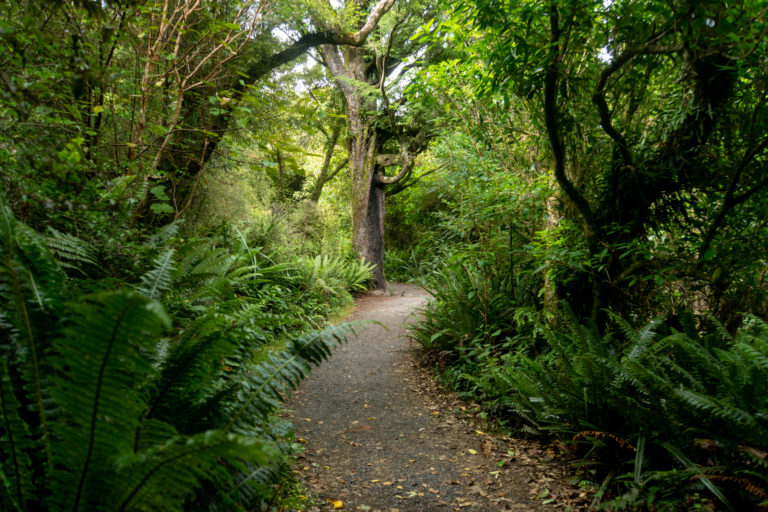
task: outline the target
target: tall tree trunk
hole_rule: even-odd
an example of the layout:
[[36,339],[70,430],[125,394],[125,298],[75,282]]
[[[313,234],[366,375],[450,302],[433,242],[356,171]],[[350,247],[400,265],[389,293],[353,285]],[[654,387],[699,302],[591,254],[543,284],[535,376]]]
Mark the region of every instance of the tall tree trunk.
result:
[[384,289],[386,285],[383,267],[383,258],[384,254],[383,241],[385,210],[385,191],[383,186],[377,182],[375,161],[378,153],[378,143],[374,127],[361,118],[358,110],[350,108],[350,138],[349,142],[350,156],[350,170],[352,177],[353,242],[356,249],[363,259],[374,266],[375,288]]
[[384,205],[385,193],[383,187],[377,186],[376,175],[376,158],[380,149],[380,144],[375,127],[375,117],[370,114],[376,110],[370,99],[366,100],[359,86],[351,81],[366,82],[366,65],[363,49],[347,48],[340,52],[336,47],[322,46],[321,51],[325,61],[332,75],[337,78],[343,78],[337,82],[342,91],[347,105],[348,143],[348,150],[352,189],[353,242],[356,250],[363,259],[374,266],[375,288],[382,289],[386,287],[386,283],[383,270],[383,239]]

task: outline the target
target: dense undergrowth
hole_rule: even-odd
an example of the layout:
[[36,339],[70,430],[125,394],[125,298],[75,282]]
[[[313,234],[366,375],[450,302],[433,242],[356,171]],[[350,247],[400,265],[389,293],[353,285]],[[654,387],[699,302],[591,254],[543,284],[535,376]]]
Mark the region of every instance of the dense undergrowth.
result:
[[[503,428],[527,436],[559,439],[575,461],[575,482],[592,491],[593,508],[611,510],[750,510],[768,506],[768,328],[759,315],[735,314],[732,309],[712,311],[691,287],[652,275],[640,277],[631,292],[638,302],[623,311],[608,311],[601,323],[583,316],[584,304],[571,291],[595,267],[567,220],[552,224],[553,213],[536,202],[551,192],[547,184],[524,176],[501,181],[492,155],[478,163],[464,138],[459,136],[447,156],[447,175],[435,179],[397,204],[389,226],[395,232],[421,231],[417,245],[397,244],[385,257],[388,274],[420,283],[433,295],[420,322],[411,328],[427,365],[434,368],[445,385],[483,406],[485,413]],[[487,180],[467,175],[465,157],[487,169]],[[469,190],[456,191],[455,183],[466,176]],[[753,262],[745,257],[745,267],[733,267],[733,273],[745,272]],[[625,251],[649,250],[643,240]],[[481,215],[502,210],[507,215]]]
[[370,267],[353,259],[329,256],[281,258],[262,249],[269,232],[223,225],[208,235],[184,239],[177,223],[156,230],[149,236],[136,239],[120,274],[93,279],[105,248],[55,229],[43,234],[18,221],[3,203],[0,230],[3,259],[0,268],[2,354],[0,452],[3,478],[0,495],[3,510],[276,510],[297,505],[290,460],[297,453],[290,425],[275,414],[292,388],[352,331],[350,325],[326,326],[326,317],[351,302],[350,292],[363,290],[370,277]]
[[508,281],[482,278],[482,273],[455,267],[436,272],[424,281],[434,298],[424,311],[424,320],[412,329],[428,360],[434,363],[443,381],[468,399],[477,400],[502,427],[535,436],[554,436],[563,440],[571,455],[582,461],[578,465],[579,482],[595,490],[593,507],[611,509],[685,510],[703,506],[729,510],[748,510],[768,500],[768,325],[756,318],[749,318],[733,336],[716,320],[683,315],[674,327],[657,319],[636,330],[619,317],[613,317],[609,328],[602,334],[592,325],[579,323],[571,312],[564,312],[556,329],[529,308],[520,308],[511,298]]
[[[655,291],[648,281],[637,281],[644,306],[620,313],[610,311],[602,325],[575,313],[569,290],[593,265],[566,222],[547,227],[548,213],[516,195],[525,187],[532,193],[531,185],[506,181],[502,189],[493,178],[476,182],[476,187],[457,201],[454,185],[457,176],[449,174],[398,204],[390,229],[405,231],[409,225],[426,233],[415,246],[397,246],[386,255],[388,274],[420,283],[433,295],[420,322],[411,328],[427,365],[435,368],[443,382],[466,399],[481,403],[485,412],[505,429],[529,436],[560,439],[576,462],[576,482],[593,491],[593,508],[612,510],[749,510],[768,506],[768,327],[760,317],[743,313],[736,321],[728,315],[715,317],[679,282],[674,289],[664,279]],[[506,208],[507,218],[477,216],[477,212]],[[411,215],[421,202],[435,210],[426,216]],[[461,177],[462,161],[446,159]],[[659,314],[644,321],[652,310]],[[461,154],[455,147],[451,159]]]

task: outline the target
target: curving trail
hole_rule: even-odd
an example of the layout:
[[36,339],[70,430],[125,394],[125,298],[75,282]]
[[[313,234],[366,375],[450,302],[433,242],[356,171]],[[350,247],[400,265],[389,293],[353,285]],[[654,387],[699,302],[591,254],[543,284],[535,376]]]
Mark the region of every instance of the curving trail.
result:
[[336,351],[333,357],[304,382],[286,405],[288,419],[294,422],[297,436],[307,449],[298,460],[301,479],[310,494],[323,504],[313,510],[330,510],[334,506],[328,500],[343,501],[343,510],[395,512],[438,511],[519,511],[579,509],[579,491],[568,484],[568,477],[554,447],[486,434],[467,411],[470,406],[451,397],[438,393],[430,377],[424,374],[414,362],[405,333],[404,323],[428,297],[424,291],[413,285],[391,284],[391,295],[367,295],[357,300],[353,320],[375,320],[384,325],[368,324],[358,329],[358,335]]

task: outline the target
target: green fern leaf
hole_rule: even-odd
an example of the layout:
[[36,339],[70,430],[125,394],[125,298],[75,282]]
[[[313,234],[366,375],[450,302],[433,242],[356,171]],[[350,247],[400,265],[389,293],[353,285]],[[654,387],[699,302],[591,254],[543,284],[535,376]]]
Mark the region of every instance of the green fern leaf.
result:
[[328,358],[335,347],[346,340],[347,334],[355,332],[350,324],[340,324],[323,330],[303,335],[294,341],[287,350],[270,354],[267,360],[252,369],[252,376],[245,382],[239,395],[240,401],[233,413],[225,430],[232,429],[236,432],[245,434],[256,425],[263,423],[269,414],[277,408],[287,396],[310,371],[312,366],[317,365]]
[[92,247],[84,241],[72,235],[60,232],[54,228],[49,226],[48,231],[47,244],[57,258],[62,267],[74,269],[83,272],[77,264],[97,265]]
[[196,415],[195,408],[215,387],[212,383],[221,378],[223,360],[233,355],[243,340],[238,330],[232,329],[232,318],[225,315],[208,314],[197,320],[186,329],[161,365],[161,373],[149,402],[150,417],[162,419],[182,428],[188,418],[195,418],[199,424],[203,419]]
[[141,283],[137,288],[140,293],[151,299],[159,299],[165,291],[169,290],[171,283],[171,276],[174,269],[174,263],[173,258],[175,250],[170,249],[159,255],[154,261],[154,268],[141,277]]
[[56,424],[54,432],[59,441],[52,446],[54,462],[52,508],[72,510],[115,510],[109,499],[115,480],[113,462],[115,457],[133,452],[135,434],[144,405],[140,386],[156,372],[144,354],[153,348],[155,334],[171,325],[160,305],[134,293],[112,292],[88,297],[73,308],[73,318],[53,347],[60,356],[54,361],[55,372],[52,378],[53,396],[64,418]]
[[4,360],[0,369],[0,411],[0,460],[0,476],[2,476],[4,491],[0,494],[3,498],[0,502],[5,510],[26,510],[28,498],[35,495],[35,487],[33,481],[31,461],[29,455],[37,451],[37,447],[33,441],[27,425],[21,417],[22,408],[15,396],[7,365]]
[[[135,455],[126,456],[120,460],[117,482],[121,496],[111,511],[145,510],[184,511],[184,502],[203,481],[212,481],[222,488],[232,479],[231,469],[247,472],[247,463],[265,467],[278,457],[277,451],[265,441],[216,431],[208,431],[191,437],[182,436],[172,439],[163,444]],[[222,459],[227,461],[227,465],[220,463]]]

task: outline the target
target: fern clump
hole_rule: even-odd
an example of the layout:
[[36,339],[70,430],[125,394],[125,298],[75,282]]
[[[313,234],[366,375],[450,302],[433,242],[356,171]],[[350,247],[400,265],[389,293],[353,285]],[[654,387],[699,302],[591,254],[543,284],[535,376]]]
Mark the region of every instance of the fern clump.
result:
[[[308,332],[309,322],[269,310],[260,300],[260,290],[284,281],[290,266],[276,264],[242,244],[226,248],[213,239],[169,248],[164,241],[176,231],[165,229],[146,243],[147,270],[135,281],[108,292],[84,293],[66,271],[81,275],[94,261],[92,248],[78,239],[54,230],[44,237],[20,222],[3,205],[0,229],[4,255],[0,266],[0,333],[5,341],[0,346],[0,503],[2,510],[208,510],[222,507],[256,509],[274,501],[279,482],[290,477],[290,462],[293,451],[290,427],[274,416],[284,400],[313,366],[323,362],[351,330],[344,325]],[[88,282],[86,288],[106,288]]]
[[[426,307],[423,320],[413,327],[414,336],[442,370],[442,377],[466,396],[480,400],[506,425],[534,435],[554,435],[566,441],[574,454],[587,460],[585,478],[603,484],[595,495],[594,505],[612,508],[676,507],[696,494],[719,501],[726,509],[745,510],[768,500],[768,325],[756,318],[749,318],[733,336],[714,320],[695,325],[692,316],[683,316],[674,330],[658,318],[637,329],[615,315],[604,333],[589,323],[580,323],[572,312],[564,312],[557,327],[518,307],[509,312],[494,306],[493,290],[501,285],[483,286],[479,271],[466,269],[466,277],[454,270],[448,278],[435,278],[434,300]],[[486,317],[495,329],[487,336]]]

